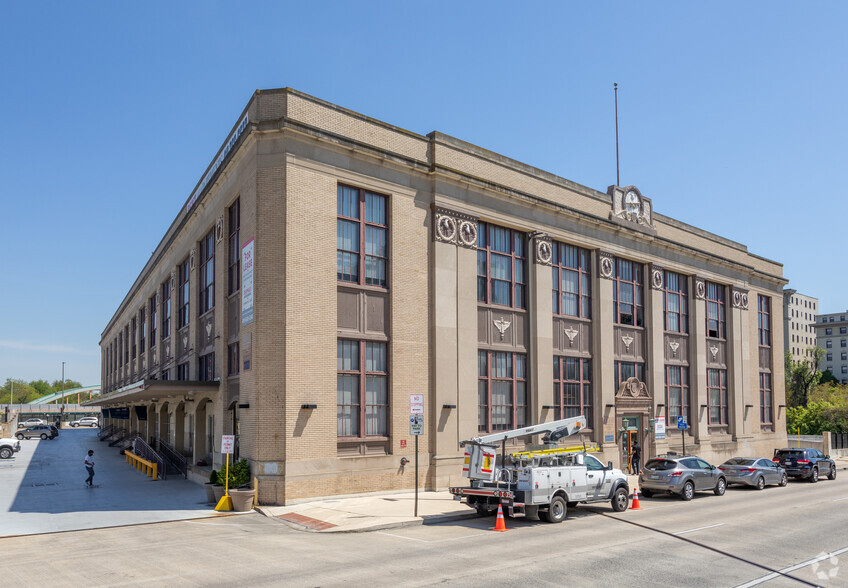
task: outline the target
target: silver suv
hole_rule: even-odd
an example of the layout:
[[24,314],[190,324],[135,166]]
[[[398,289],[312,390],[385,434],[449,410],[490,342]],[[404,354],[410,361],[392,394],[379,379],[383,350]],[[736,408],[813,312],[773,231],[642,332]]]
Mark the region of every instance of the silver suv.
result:
[[678,494],[682,499],[687,501],[692,499],[696,491],[712,490],[718,497],[725,493],[727,482],[723,472],[715,466],[696,456],[682,455],[670,453],[649,460],[644,466],[639,478],[639,486],[644,497],[650,497],[655,494],[666,493]]

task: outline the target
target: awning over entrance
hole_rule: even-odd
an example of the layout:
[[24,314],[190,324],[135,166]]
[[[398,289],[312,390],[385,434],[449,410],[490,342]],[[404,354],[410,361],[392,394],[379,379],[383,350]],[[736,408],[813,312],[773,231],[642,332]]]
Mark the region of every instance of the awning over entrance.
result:
[[221,382],[166,380],[143,379],[103,395],[96,399],[82,404],[81,406],[104,407],[124,405],[128,403],[153,402],[171,399],[180,399],[189,398],[197,394],[210,391],[218,391]]

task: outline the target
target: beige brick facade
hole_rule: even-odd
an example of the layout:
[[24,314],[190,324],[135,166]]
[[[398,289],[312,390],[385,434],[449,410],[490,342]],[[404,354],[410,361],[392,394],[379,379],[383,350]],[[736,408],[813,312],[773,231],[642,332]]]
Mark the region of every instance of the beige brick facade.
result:
[[[237,124],[207,172],[209,182],[180,212],[102,334],[104,407],[148,405],[148,421],[107,419],[107,424],[134,428],[154,443],[166,441],[189,458],[192,478],[199,480],[222,463],[220,434],[238,434],[238,456],[248,459],[259,482],[260,503],[285,504],[320,497],[413,488],[413,456],[414,438],[409,435],[409,394],[425,394],[425,434],[419,438],[419,483],[435,489],[460,482],[461,440],[478,435],[478,353],[517,353],[526,358],[527,421],[554,420],[557,409],[551,370],[552,355],[591,358],[591,440],[602,446],[604,460],[621,461],[621,417],[639,414],[646,455],[678,448],[679,435],[655,441],[650,423],[667,414],[664,385],[669,341],[682,346],[689,370],[691,425],[686,448],[714,461],[735,453],[771,455],[771,449],[785,443],[782,343],[782,265],[749,253],[746,247],[655,213],[650,199],[640,198],[638,217],[615,213],[616,191],[604,194],[442,134],[417,135],[290,89],[257,91],[245,110],[250,122],[240,135]],[[386,344],[388,360],[388,397],[384,436],[338,437],[337,345],[341,339]],[[387,287],[346,283],[337,278],[337,191],[340,184],[387,198]],[[475,232],[487,225],[513,230],[525,247],[525,306],[508,308],[478,299],[478,255]],[[552,269],[538,249],[541,242],[571,244],[589,251],[592,316],[576,322],[551,310]],[[150,320],[150,299],[157,296],[158,321],[163,316],[162,286],[191,255],[189,326],[178,331],[179,284],[171,287],[171,336],[163,340],[159,325],[154,343],[132,358],[125,339],[133,318]],[[604,275],[604,259],[626,259],[643,267],[645,324],[632,329],[614,322],[613,282]],[[253,321],[241,324],[242,290],[228,293],[229,210],[237,200],[240,208],[238,249],[254,240]],[[651,285],[653,267],[680,273],[689,285],[688,312],[691,329],[681,337],[663,331],[663,294]],[[706,303],[695,295],[699,279],[722,285],[726,291],[727,338],[715,345],[705,334]],[[200,240],[215,230],[214,309],[198,316]],[[727,423],[709,424],[707,364],[721,360],[728,376]],[[645,365],[645,398],[622,401],[612,366],[632,355]],[[773,384],[773,423],[760,423],[760,372],[770,373]],[[758,345],[757,296],[770,299],[771,347]],[[200,356],[214,351],[214,377],[209,381],[199,372]],[[239,345],[238,374],[230,374],[229,345]],[[189,378],[176,381],[177,365],[188,362]],[[436,221],[447,218],[443,234]]]

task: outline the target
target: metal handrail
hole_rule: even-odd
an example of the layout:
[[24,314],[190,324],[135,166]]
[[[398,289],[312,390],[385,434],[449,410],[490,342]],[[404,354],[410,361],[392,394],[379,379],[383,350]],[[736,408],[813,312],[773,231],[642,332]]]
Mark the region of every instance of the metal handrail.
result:
[[164,480],[166,476],[166,465],[164,459],[149,445],[139,436],[136,436],[132,443],[132,452],[136,455],[144,459],[157,464],[157,477]]
[[99,435],[99,441],[103,441],[114,433],[115,429],[114,425],[110,424],[100,430]]
[[187,478],[187,458],[179,453],[172,447],[160,439],[159,442],[159,451],[166,460],[186,478]]

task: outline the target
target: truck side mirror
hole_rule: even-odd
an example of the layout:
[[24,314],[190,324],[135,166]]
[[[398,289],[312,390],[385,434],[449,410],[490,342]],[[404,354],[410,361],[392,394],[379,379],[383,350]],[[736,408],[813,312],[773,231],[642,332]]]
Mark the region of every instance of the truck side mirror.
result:
[[613,466],[612,461],[608,461],[607,465],[607,469],[612,470],[613,468]]

